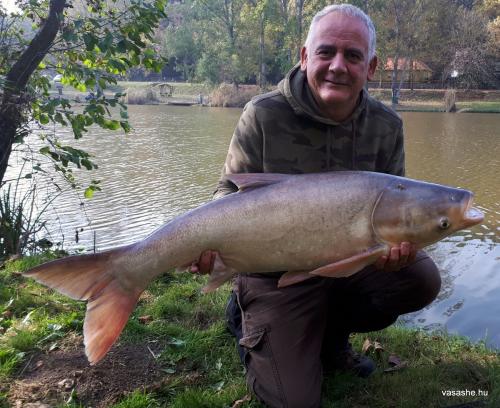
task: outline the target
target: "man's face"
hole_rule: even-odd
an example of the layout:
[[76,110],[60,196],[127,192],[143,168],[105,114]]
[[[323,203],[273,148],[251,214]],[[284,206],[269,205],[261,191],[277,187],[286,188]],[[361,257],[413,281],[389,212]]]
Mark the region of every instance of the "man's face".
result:
[[367,79],[372,79],[377,63],[376,56],[369,62],[368,57],[369,37],[368,30],[360,19],[332,12],[319,20],[312,35],[308,48],[302,48],[301,55],[301,70],[306,72],[308,82],[315,99],[323,113],[335,120],[344,120],[352,113],[356,106],[359,95]]

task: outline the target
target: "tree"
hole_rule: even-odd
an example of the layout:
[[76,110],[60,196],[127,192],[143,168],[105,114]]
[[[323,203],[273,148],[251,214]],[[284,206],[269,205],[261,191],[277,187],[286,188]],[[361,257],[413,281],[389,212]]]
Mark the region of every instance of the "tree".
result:
[[450,64],[446,68],[445,75],[452,71],[456,71],[458,75],[455,83],[462,88],[476,88],[484,86],[495,86],[494,67],[494,60],[490,54],[488,25],[486,17],[473,9],[469,10],[464,7],[460,7],[457,13],[456,24],[452,27],[453,39],[451,46],[453,54]]
[[[0,73],[5,78],[1,81],[0,106],[0,187],[3,180],[13,144],[20,141],[29,130],[27,124],[32,119],[42,126],[52,122],[72,128],[75,138],[80,138],[93,123],[105,128],[129,130],[126,108],[120,101],[120,93],[110,97],[104,94],[104,90],[131,67],[142,65],[149,70],[161,70],[162,60],[158,58],[153,41],[154,31],[161,19],[165,17],[164,9],[166,0],[83,0],[84,7],[79,8],[70,0],[43,0],[39,2],[21,2],[22,13],[8,16],[4,9],[0,9],[0,47],[2,51]],[[48,145],[41,149],[41,153],[51,157],[55,162],[56,168],[72,180],[70,164],[89,169],[96,167],[85,152],[61,144],[54,138],[47,138]],[[75,112],[72,108],[74,101],[61,97],[54,97],[50,92],[50,81],[46,76],[52,72],[60,73],[63,84],[72,86],[80,91],[95,90],[95,96],[86,104],[81,112]],[[23,29],[23,24],[30,20],[34,28],[34,35],[27,35]],[[114,118],[112,107],[119,107],[120,118]],[[94,184],[86,191],[89,195],[97,188]]]

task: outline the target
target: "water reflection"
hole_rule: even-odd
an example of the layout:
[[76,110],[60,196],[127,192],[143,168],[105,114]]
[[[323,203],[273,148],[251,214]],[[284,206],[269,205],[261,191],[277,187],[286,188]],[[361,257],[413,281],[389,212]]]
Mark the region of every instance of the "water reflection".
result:
[[[129,111],[135,131],[127,135],[114,134],[97,129],[75,144],[94,154],[99,169],[91,174],[85,172],[81,177],[101,179],[103,192],[96,194],[93,200],[82,202],[77,193],[72,191],[66,192],[56,199],[51,216],[60,221],[49,224],[53,242],[62,241],[67,249],[82,247],[88,249],[93,247],[95,233],[97,250],[102,250],[138,240],[177,215],[210,200],[214,186],[218,178],[232,132],[240,113],[239,109],[192,108],[160,106],[130,106]],[[442,271],[443,287],[438,299],[426,309],[402,318],[406,323],[428,328],[440,327],[500,346],[500,269],[500,115],[480,114],[403,113],[406,137],[407,173],[409,177],[470,189],[475,192],[475,204],[486,214],[483,224],[448,238],[430,247],[429,252]],[[56,130],[64,140],[71,137],[62,130]],[[79,243],[75,242],[75,231],[79,231]],[[22,163],[13,157],[11,164]]]
[[405,126],[408,176],[469,189],[475,192],[475,205],[485,213],[485,222],[469,230],[465,230],[430,247],[428,251],[440,268],[443,281],[442,290],[437,300],[426,309],[403,317],[404,322],[429,329],[440,328],[450,332],[466,335],[475,340],[485,340],[489,345],[500,346],[500,291],[500,115],[484,114],[448,114],[412,113],[402,115]]

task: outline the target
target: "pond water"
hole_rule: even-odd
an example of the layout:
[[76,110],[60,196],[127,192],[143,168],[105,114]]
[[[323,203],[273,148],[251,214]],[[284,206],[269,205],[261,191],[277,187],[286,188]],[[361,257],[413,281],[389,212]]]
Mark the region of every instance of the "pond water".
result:
[[[177,215],[210,200],[224,160],[231,135],[241,111],[236,109],[160,106],[129,106],[129,112],[134,131],[126,135],[94,129],[77,143],[70,142],[92,153],[99,169],[92,172],[81,171],[80,179],[101,179],[102,192],[97,192],[92,200],[82,200],[81,190],[59,193],[50,185],[38,187],[38,194],[55,198],[48,210],[50,239],[67,249],[102,250],[137,241]],[[401,318],[406,324],[463,334],[475,340],[485,340],[489,345],[500,346],[500,114],[455,114],[402,112],[405,127],[408,177],[469,189],[475,192],[475,203],[485,214],[485,221],[472,229],[463,231],[428,248],[429,252],[442,271],[443,287],[438,299],[426,309]],[[14,176],[22,164],[20,157],[13,154],[9,174]],[[57,129],[58,136],[64,140],[72,137],[63,129]]]

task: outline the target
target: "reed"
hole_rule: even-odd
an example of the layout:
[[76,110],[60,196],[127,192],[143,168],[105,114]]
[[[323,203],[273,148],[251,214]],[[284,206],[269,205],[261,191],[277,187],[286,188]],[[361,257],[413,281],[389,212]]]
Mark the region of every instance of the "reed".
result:
[[263,92],[260,87],[252,85],[242,85],[236,86],[232,84],[223,83],[210,94],[210,105],[218,107],[244,107],[246,103],[250,101],[252,97]]

